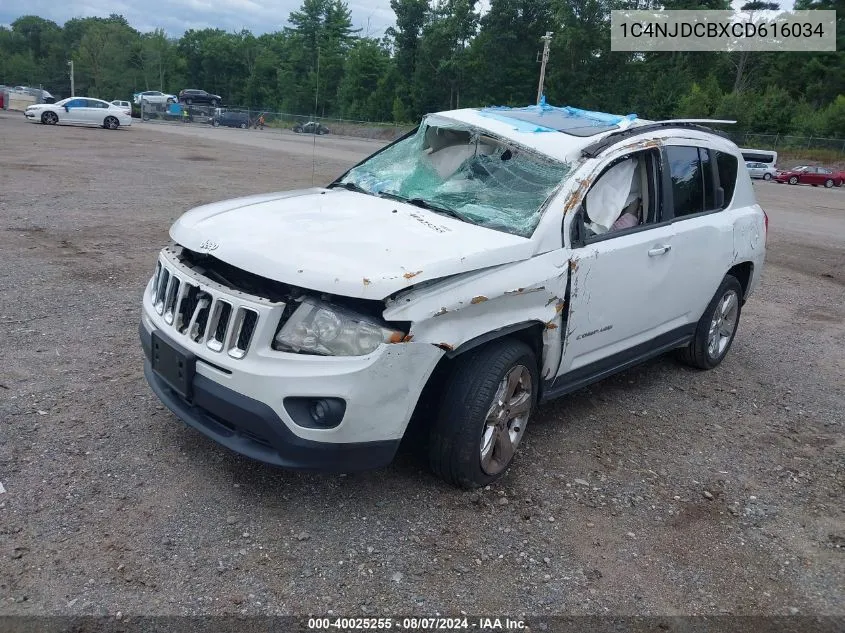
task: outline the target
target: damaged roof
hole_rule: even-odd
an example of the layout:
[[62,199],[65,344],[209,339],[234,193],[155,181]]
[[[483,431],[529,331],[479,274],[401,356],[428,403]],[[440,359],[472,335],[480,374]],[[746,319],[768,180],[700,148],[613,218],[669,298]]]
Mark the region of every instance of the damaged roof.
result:
[[543,99],[540,104],[518,108],[497,106],[441,112],[434,116],[447,118],[479,128],[486,129],[499,136],[537,150],[553,158],[564,161],[571,160],[585,147],[605,135],[641,123],[635,114],[617,115],[580,109],[568,106],[559,107],[548,105]]

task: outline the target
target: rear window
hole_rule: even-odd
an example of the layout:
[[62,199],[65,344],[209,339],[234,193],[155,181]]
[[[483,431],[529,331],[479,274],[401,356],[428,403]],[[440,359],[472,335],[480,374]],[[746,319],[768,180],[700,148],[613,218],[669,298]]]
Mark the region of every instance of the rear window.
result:
[[724,192],[724,197],[725,207],[730,206],[735,189],[737,177],[738,162],[735,156],[719,151],[714,151],[719,178],[719,182]]

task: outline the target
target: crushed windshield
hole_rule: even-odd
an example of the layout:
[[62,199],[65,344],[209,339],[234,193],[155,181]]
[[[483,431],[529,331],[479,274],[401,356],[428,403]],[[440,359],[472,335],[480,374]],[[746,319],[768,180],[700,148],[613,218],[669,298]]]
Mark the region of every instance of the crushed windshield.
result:
[[350,171],[338,184],[372,194],[396,198],[482,226],[526,237],[532,234],[540,219],[544,203],[556,189],[570,169],[569,165],[536,155],[521,147],[451,121],[429,117],[413,135],[389,147]]

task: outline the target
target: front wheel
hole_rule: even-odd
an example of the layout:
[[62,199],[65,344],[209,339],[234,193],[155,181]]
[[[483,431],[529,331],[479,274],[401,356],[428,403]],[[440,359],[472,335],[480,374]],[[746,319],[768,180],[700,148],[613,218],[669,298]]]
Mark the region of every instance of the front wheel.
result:
[[539,383],[539,375],[535,353],[525,342],[506,338],[487,344],[456,359],[430,432],[429,461],[432,471],[447,482],[465,488],[475,488],[489,484],[503,475],[513,459],[536,403]]
[[58,121],[58,116],[56,113],[48,111],[41,115],[41,123],[48,125],[55,125]]
[[214,127],[218,127],[220,126],[220,122],[218,120],[214,120],[212,123],[212,124]]
[[833,180],[831,179],[827,179],[824,184],[825,188],[832,188],[834,184]]
[[118,129],[119,125],[119,122],[117,118],[113,116],[109,116],[105,118],[103,127],[107,129],[114,130]]
[[790,185],[797,185],[798,183],[798,177],[794,176],[791,176],[788,181]]
[[248,125],[246,123],[242,123],[239,125],[240,129],[247,129]]
[[712,369],[719,365],[727,354],[733,342],[739,322],[742,305],[742,286],[734,276],[727,274],[698,323],[693,339],[688,346],[679,351],[679,357],[682,362],[699,369]]
[[763,177],[763,178],[765,181],[769,181],[772,179],[772,175],[768,173],[765,173]]

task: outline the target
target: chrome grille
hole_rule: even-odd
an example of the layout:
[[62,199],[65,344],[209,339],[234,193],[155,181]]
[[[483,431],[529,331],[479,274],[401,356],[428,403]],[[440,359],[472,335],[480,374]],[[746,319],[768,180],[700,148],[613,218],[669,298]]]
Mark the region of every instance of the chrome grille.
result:
[[225,353],[235,359],[244,358],[248,352],[259,322],[260,314],[258,309],[240,302],[241,297],[229,296],[205,286],[197,279],[187,274],[184,269],[177,272],[177,266],[163,259],[156,266],[148,299],[156,313],[160,315],[175,339],[181,336],[216,353]]

